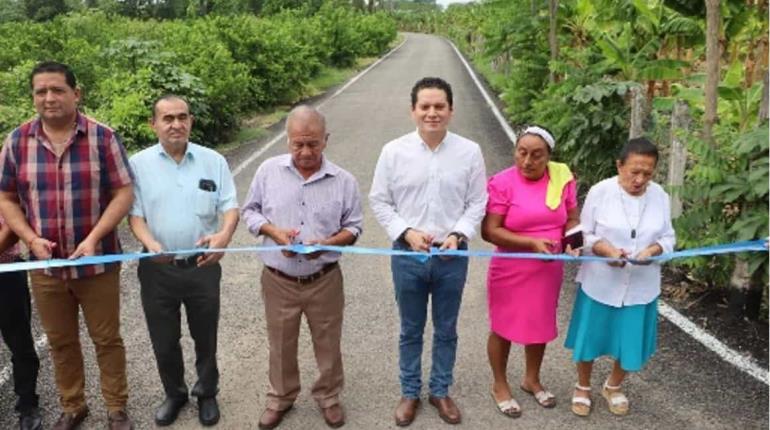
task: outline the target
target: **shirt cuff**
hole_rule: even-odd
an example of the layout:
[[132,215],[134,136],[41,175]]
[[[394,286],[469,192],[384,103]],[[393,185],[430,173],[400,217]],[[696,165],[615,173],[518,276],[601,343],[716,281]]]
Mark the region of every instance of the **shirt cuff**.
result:
[[260,229],[262,225],[268,223],[267,219],[261,216],[256,216],[252,214],[252,216],[244,216],[246,224],[250,233],[251,233],[255,236],[260,236]]
[[475,236],[475,226],[462,218],[457,222],[452,230],[453,232],[457,232],[461,233],[466,236],[469,241]]
[[388,225],[387,230],[388,235],[391,241],[396,241],[401,235],[409,226],[405,221],[399,218],[396,218]]

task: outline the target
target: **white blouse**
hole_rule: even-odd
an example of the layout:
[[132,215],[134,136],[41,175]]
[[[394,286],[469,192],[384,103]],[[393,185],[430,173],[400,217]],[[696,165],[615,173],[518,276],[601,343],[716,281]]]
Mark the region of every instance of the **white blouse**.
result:
[[[580,219],[584,230],[585,240],[584,254],[592,255],[592,248],[595,243],[603,239],[619,249],[625,250],[631,259],[640,252],[656,242],[662,247],[664,253],[672,252],[675,244],[675,233],[671,222],[669,196],[658,183],[650,182],[644,194],[640,196],[631,196],[620,185],[617,176],[603,180],[590,189],[583,206]],[[616,307],[651,303],[660,293],[661,275],[661,265],[655,262],[649,265],[627,264],[623,267],[613,267],[604,262],[583,262],[576,278],[587,295],[598,302]]]

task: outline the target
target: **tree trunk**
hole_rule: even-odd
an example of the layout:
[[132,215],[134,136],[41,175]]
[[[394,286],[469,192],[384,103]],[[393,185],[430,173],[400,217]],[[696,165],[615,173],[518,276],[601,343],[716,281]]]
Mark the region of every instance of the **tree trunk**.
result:
[[685,101],[678,100],[674,107],[671,120],[671,140],[668,171],[668,184],[671,190],[671,218],[677,218],[681,215],[682,209],[681,197],[687,158],[687,152],[684,137],[688,132],[690,127],[691,121],[689,106]]
[[643,89],[640,87],[635,87],[631,89],[631,114],[629,130],[629,139],[640,137],[644,135],[646,127],[648,111],[648,104],[646,96]]
[[706,28],[706,69],[707,77],[705,89],[705,109],[703,134],[703,138],[712,148],[716,146],[713,137],[713,130],[714,124],[718,121],[717,112],[717,94],[720,77],[720,69],[719,65],[720,55],[719,35],[721,26],[720,7],[720,0],[706,0],[707,17]]
[[[558,0],[549,0],[549,35],[550,59],[552,63],[559,59],[559,50],[557,34],[557,28],[558,18],[557,14],[558,10]],[[552,70],[550,73],[550,80],[552,83],[558,81],[558,77],[556,72]]]

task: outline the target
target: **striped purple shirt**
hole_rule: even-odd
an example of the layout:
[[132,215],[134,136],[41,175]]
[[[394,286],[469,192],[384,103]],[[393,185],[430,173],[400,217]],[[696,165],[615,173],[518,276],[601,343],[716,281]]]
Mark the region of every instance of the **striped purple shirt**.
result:
[[[250,232],[258,237],[261,225],[269,223],[285,229],[296,229],[300,232],[295,243],[324,239],[333,236],[344,228],[356,236],[361,235],[363,219],[358,184],[353,175],[337,166],[324,157],[320,170],[305,180],[293,165],[290,154],[285,154],[271,158],[262,163],[255,174],[242,212],[242,216]],[[293,276],[303,276],[318,272],[324,265],[337,261],[340,257],[339,253],[326,252],[313,261],[301,255],[289,258],[278,252],[264,252],[259,254],[266,265]],[[264,245],[275,245],[274,241],[265,235]]]
[[[16,193],[29,224],[36,234],[57,244],[53,251],[53,258],[67,258],[87,236],[95,226],[111,200],[113,190],[132,184],[132,176],[124,148],[112,129],[78,113],[75,133],[68,143],[61,157],[57,156],[44,132],[39,117],[27,122],[11,132],[5,141],[0,156],[0,191]],[[91,265],[46,270],[46,274],[64,279],[76,279],[103,273],[108,268],[104,265]],[[115,229],[96,243],[96,255],[121,253],[121,247]]]

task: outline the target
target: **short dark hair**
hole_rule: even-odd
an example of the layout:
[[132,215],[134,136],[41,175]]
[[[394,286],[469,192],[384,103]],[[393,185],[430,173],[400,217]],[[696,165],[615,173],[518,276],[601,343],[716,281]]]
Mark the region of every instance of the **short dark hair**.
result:
[[30,89],[33,89],[33,80],[36,75],[43,73],[59,73],[64,75],[67,85],[74,90],[77,86],[76,77],[68,65],[62,63],[51,61],[45,61],[37,64],[33,69],[30,75],[29,80]]
[[415,83],[411,91],[411,105],[413,109],[416,105],[418,92],[423,89],[433,88],[443,90],[445,93],[450,108],[453,108],[453,96],[451,87],[449,83],[442,79],[437,77],[424,77]]
[[188,109],[188,113],[190,113],[190,104],[185,97],[170,93],[162,95],[154,100],[152,104],[152,119],[155,119],[157,105],[162,101],[171,100],[181,100],[187,105]]
[[619,163],[624,164],[630,155],[634,154],[654,157],[656,165],[659,157],[658,147],[646,137],[637,137],[629,140],[622,148],[618,156]]

